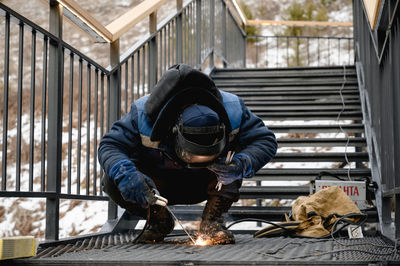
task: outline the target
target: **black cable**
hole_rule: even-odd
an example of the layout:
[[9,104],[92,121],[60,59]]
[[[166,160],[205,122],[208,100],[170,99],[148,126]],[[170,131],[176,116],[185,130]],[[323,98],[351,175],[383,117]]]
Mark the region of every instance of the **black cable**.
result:
[[260,222],[270,224],[274,226],[279,227],[279,228],[288,230],[290,229],[284,228],[286,227],[280,225],[276,223],[270,222],[262,219],[252,218],[245,218],[243,219],[237,220],[233,222],[228,226],[225,228],[228,229],[234,225],[243,222]]
[[[346,68],[344,64],[343,67],[343,82],[339,92],[341,98],[342,104],[342,108],[340,112],[338,114],[336,121],[338,123],[341,116],[344,113],[345,109],[345,103],[344,98],[342,92],[344,88],[347,81],[346,76]],[[347,149],[349,144],[350,139],[348,134],[347,131],[346,133],[339,122],[339,127],[342,133],[344,133],[347,139],[345,147],[345,159],[348,166],[348,170],[347,173],[349,181],[353,181],[352,180],[350,176],[351,165],[349,161],[347,153]]]
[[147,230],[150,225],[149,223],[151,214],[150,206],[147,211],[147,217],[146,222],[144,226],[140,232],[135,238],[132,242],[133,243],[137,243],[138,239],[141,237],[145,230]]
[[337,175],[331,173],[327,171],[321,171],[316,178],[316,180],[319,180],[323,177],[321,176],[327,175],[333,177],[334,177],[339,180],[342,181],[346,181],[346,180],[342,178]]
[[[243,222],[260,222],[269,224],[274,226],[277,228],[283,229],[285,231],[291,233],[289,234],[294,234],[295,232],[294,230],[286,228],[286,227],[281,225],[277,223],[272,222],[261,219],[253,218],[244,218],[246,219],[241,219],[233,222],[228,226],[225,228],[228,229],[234,225]],[[255,234],[260,231],[258,231],[252,236],[256,237],[256,235]],[[290,225],[289,223],[288,225]]]
[[[346,215],[337,220],[333,225],[332,228],[335,228],[339,222],[344,222],[348,224],[346,225],[358,225],[358,227],[354,229],[354,230],[364,224],[367,219],[367,215],[365,213],[364,219],[358,222],[354,222],[350,220],[344,219],[352,216],[352,214],[348,215]],[[331,234],[331,238],[337,243],[343,246],[350,246],[365,245],[365,242],[363,245],[362,243],[358,244],[346,244],[342,243]],[[374,243],[370,243],[369,241],[368,245],[370,245],[381,248],[393,248],[397,246],[397,241],[396,241],[394,246],[388,246],[378,245]]]
[[373,255],[385,256],[394,254],[392,253],[394,252],[382,253],[378,253],[370,251],[359,249],[342,249],[340,250],[330,251],[318,253],[307,254],[302,256],[294,257],[289,258],[288,260],[304,258],[308,258],[314,256],[320,256],[329,254],[333,254],[343,252],[359,252],[368,254]]

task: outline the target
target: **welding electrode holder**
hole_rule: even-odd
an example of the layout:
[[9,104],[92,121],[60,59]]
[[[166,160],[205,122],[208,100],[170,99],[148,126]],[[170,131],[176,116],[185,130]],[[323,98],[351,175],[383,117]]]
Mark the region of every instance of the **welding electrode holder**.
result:
[[153,192],[155,197],[156,197],[156,200],[154,204],[151,205],[156,205],[163,206],[163,207],[167,206],[168,202],[169,201],[165,198],[161,196],[160,195],[159,191],[157,189],[153,188],[152,191]]

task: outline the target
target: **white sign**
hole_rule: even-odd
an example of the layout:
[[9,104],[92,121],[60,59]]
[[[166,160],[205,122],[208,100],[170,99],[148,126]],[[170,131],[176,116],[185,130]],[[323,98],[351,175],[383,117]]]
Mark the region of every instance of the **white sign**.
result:
[[362,181],[337,181],[315,180],[315,189],[314,193],[331,186],[337,186],[343,190],[353,201],[358,207],[360,209],[364,209],[368,207],[368,205],[366,199],[366,183]]

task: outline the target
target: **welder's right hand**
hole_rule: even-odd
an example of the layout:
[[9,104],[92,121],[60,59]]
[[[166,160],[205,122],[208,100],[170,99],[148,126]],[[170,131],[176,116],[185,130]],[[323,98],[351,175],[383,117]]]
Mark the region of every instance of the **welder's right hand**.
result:
[[110,172],[110,176],[118,187],[120,191],[122,196],[126,201],[130,201],[139,204],[143,208],[147,208],[151,205],[156,204],[157,198],[153,191],[156,187],[152,179],[142,173],[135,167],[134,163],[128,160],[123,160],[118,162],[111,168]]

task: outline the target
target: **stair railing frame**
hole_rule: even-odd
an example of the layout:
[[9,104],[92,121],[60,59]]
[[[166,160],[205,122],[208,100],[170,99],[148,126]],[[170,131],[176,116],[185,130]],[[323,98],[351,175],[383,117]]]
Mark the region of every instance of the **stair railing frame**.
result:
[[[255,57],[253,61],[254,63],[254,67],[262,67],[269,68],[273,63],[272,67],[293,67],[316,66],[340,66],[344,64],[349,65],[354,65],[354,56],[353,37],[345,37],[301,36],[269,35],[247,35],[246,40],[248,43],[254,41]],[[299,48],[303,40],[307,50],[305,54],[304,63],[300,55]],[[316,53],[310,52],[310,43],[317,42],[318,46]],[[337,58],[331,58],[331,51],[337,50]],[[265,55],[261,59],[260,53],[260,49],[265,50]],[[325,62],[321,62],[322,54],[329,59]],[[293,49],[296,56],[292,57],[289,51]],[[313,53],[316,58],[314,61],[309,58]],[[295,41],[297,44],[294,48],[289,46]],[[269,56],[271,49],[276,58]],[[332,48],[330,43],[337,44],[337,47]],[[258,63],[264,59],[265,59],[265,64]],[[328,42],[322,47],[322,41]],[[281,63],[278,61],[286,61],[286,63]]]

